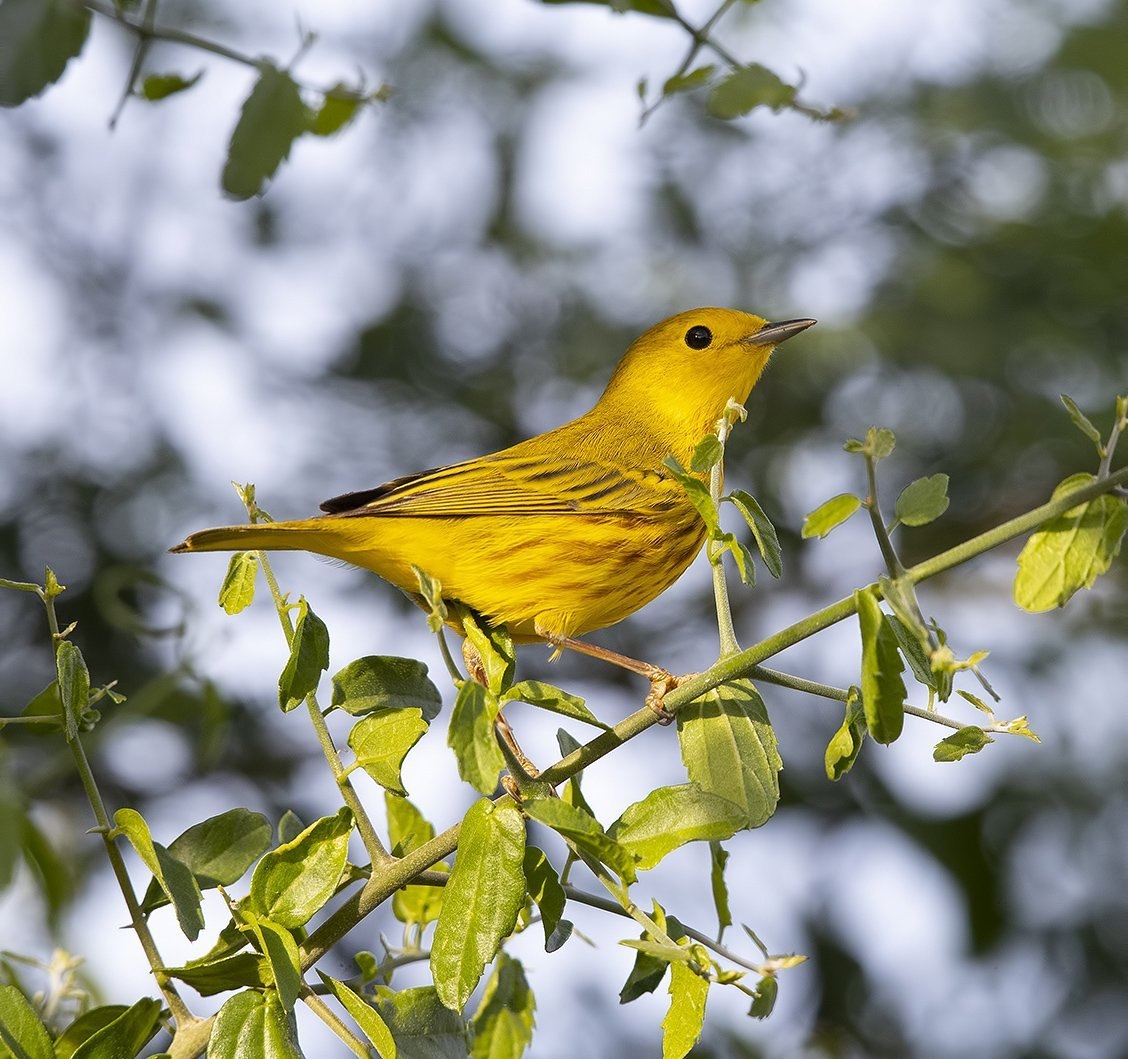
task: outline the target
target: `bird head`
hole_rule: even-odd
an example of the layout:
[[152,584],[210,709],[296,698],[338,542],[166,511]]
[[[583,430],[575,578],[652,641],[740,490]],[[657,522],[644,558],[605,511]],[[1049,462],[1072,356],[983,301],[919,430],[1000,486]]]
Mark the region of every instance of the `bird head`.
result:
[[631,414],[640,428],[672,442],[670,451],[682,452],[712,430],[730,398],[743,403],[759,378],[775,346],[816,323],[813,319],[800,319],[771,323],[761,316],[724,308],[700,308],[676,315],[649,329],[630,346],[617,368],[600,402],[620,414]]

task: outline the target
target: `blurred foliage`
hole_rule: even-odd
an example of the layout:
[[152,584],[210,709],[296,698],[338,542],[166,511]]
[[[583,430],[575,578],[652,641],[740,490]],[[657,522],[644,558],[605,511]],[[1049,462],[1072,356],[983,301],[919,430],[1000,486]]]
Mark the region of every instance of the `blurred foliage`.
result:
[[[530,221],[522,196],[522,150],[538,118],[524,103],[570,75],[554,63],[487,48],[442,6],[407,32],[385,71],[400,100],[369,133],[374,181],[399,153],[418,161],[418,140],[443,133],[442,114],[454,106],[479,132],[475,173],[485,172],[479,212],[387,233],[376,214],[355,219],[394,280],[332,353],[302,368],[276,363],[262,400],[287,392],[291,407],[324,404],[326,422],[367,423],[349,451],[306,458],[277,492],[294,507],[442,459],[506,445],[585,405],[628,340],[665,311],[698,300],[710,277],[732,299],[779,317],[817,311],[792,299],[799,275],[816,267],[827,244],[845,246],[846,266],[872,277],[854,313],[809,335],[805,353],[790,350],[748,402],[751,424],[735,435],[728,475],[752,488],[780,530],[792,610],[829,597],[812,543],[799,543],[804,473],[838,465],[840,439],[877,421],[898,431],[903,481],[942,471],[952,478],[946,516],[904,538],[906,561],[950,545],[1042,500],[1066,473],[1091,468],[1092,449],[1060,410],[1057,393],[1069,392],[1102,429],[1128,374],[1127,4],[1109,1],[1075,24],[1062,20],[1057,45],[1019,71],[977,67],[947,85],[923,80],[858,101],[859,116],[820,141],[843,175],[818,165],[734,190],[719,175],[747,173],[766,126],[713,121],[701,93],[681,93],[650,120],[643,242],[567,247]],[[219,488],[186,463],[183,439],[138,401],[131,377],[175,327],[209,327],[246,346],[257,368],[264,355],[245,329],[239,264],[218,263],[218,282],[149,270],[133,244],[92,230],[53,175],[65,128],[34,113],[16,114],[4,143],[11,156],[4,232],[50,281],[63,314],[60,361],[103,407],[107,434],[92,440],[59,423],[49,442],[8,437],[0,478],[0,573],[36,579],[47,561],[70,586],[62,604],[101,683],[115,678],[128,701],[106,710],[88,748],[110,804],[144,807],[165,791],[137,785],[107,757],[118,735],[158,722],[187,750],[179,788],[234,786],[273,820],[287,807],[312,818],[294,781],[312,747],[291,746],[264,702],[244,702],[199,675],[180,638],[187,621],[175,589],[152,574],[161,549],[216,508]],[[795,754],[782,776],[782,815],[825,834],[862,821],[892,829],[937,866],[961,897],[970,988],[1021,958],[1044,977],[1039,1009],[994,1025],[979,1055],[1090,1055],[1079,1042],[1097,1038],[1110,1056],[1128,1051],[1128,834],[1128,750],[1109,745],[1098,768],[1061,718],[1034,771],[1003,769],[971,810],[940,816],[900,801],[865,754],[847,781],[831,787],[822,772],[821,748],[832,725],[781,718],[785,738],[817,748]],[[876,982],[857,943],[813,901],[806,915],[813,982],[805,1008],[772,1018],[803,1020],[808,1055],[936,1056],[910,1003]],[[60,741],[7,729],[0,761],[38,802],[20,832],[27,860],[46,881],[45,924],[57,935],[66,907],[102,863],[100,846],[79,840],[89,821]],[[0,711],[15,714],[49,681],[52,665],[33,602],[0,593]],[[1032,686],[1070,650],[1112,644],[1122,668],[1109,673],[1107,696],[1123,705],[1128,616],[1097,599],[1061,618],[1061,651],[1032,646],[1026,675]],[[238,214],[248,260],[302,253],[320,206],[276,189]],[[834,190],[834,180],[864,182],[867,142],[894,144],[888,165],[912,164],[876,208]],[[667,630],[646,615],[604,636],[616,649],[660,659],[686,637],[690,616]],[[700,1054],[757,1056],[773,1049],[715,1030]],[[737,595],[737,625],[758,627],[760,596]],[[678,605],[704,613],[709,587],[703,579]],[[135,233],[154,218],[142,196],[125,228]],[[1084,723],[1085,701],[1041,704]],[[1110,572],[1122,600],[1128,574],[1123,561]],[[910,915],[914,894],[882,896]]]

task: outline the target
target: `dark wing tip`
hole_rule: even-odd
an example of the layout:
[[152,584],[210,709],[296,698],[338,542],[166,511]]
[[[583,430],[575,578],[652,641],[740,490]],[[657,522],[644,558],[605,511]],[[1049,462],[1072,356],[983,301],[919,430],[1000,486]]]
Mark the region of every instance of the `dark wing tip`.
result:
[[407,484],[415,482],[443,468],[437,468],[400,477],[370,489],[345,493],[327,500],[320,504],[320,510],[327,514],[343,514],[355,511],[388,496]]

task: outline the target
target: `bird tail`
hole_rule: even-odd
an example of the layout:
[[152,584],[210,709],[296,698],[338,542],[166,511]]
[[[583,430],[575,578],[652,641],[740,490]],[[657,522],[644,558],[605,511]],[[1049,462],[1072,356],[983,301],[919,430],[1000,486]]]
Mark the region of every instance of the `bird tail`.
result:
[[304,550],[324,553],[326,541],[325,525],[322,520],[301,520],[286,522],[271,522],[208,529],[191,534],[181,543],[170,549],[172,553],[215,551],[286,550]]

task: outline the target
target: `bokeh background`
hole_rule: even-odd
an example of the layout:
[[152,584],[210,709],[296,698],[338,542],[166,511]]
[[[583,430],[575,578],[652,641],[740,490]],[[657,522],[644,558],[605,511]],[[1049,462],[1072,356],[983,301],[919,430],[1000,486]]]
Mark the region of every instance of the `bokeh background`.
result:
[[[1066,391],[1107,431],[1115,392],[1128,382],[1128,5],[1110,0],[872,0],[844,5],[788,0],[736,5],[715,33],[732,52],[804,80],[804,98],[855,109],[854,121],[825,125],[788,111],[720,122],[692,95],[669,101],[640,129],[637,81],[660,87],[688,46],[677,25],[595,6],[488,0],[223,5],[200,0],[160,16],[253,54],[293,55],[296,19],[320,34],[298,73],[326,85],[359,69],[396,93],[333,141],[299,141],[265,198],[233,204],[218,193],[224,150],[253,73],[188,49],[157,45],[149,67],[205,75],[193,90],[154,106],[131,101],[112,133],[107,126],[129,68],[132,38],[103,19],[59,85],[0,120],[0,575],[38,581],[49,563],[69,589],[59,604],[99,683],[114,679],[128,696],[88,739],[109,802],[140,808],[164,842],[195,821],[235,805],[311,819],[335,808],[334,791],[309,728],[273,704],[285,646],[268,603],[228,619],[214,603],[226,559],[165,554],[189,530],[242,518],[229,480],[256,482],[260,503],[277,517],[300,517],[328,496],[508,444],[587,409],[631,337],[669,313],[708,303],[821,322],[776,356],[731,447],[730,480],[753,490],[778,525],[784,545],[784,579],[734,591],[738,634],[748,644],[876,576],[881,558],[860,517],[821,543],[797,539],[803,515],[834,492],[861,489],[860,466],[840,445],[875,422],[898,432],[897,454],[883,466],[886,500],[918,474],[950,473],[952,505],[942,520],[900,538],[905,558],[914,561],[1041,502],[1061,478],[1096,462],[1056,399]],[[1003,718],[1027,713],[1043,744],[1007,738],[959,764],[933,764],[930,747],[945,731],[915,720],[892,749],[868,745],[852,774],[834,785],[823,774],[822,751],[841,719],[837,705],[765,688],[785,760],[781,809],[768,825],[729,844],[733,910],[777,951],[804,951],[811,960],[783,976],[777,1013],[754,1024],[736,992],[713,989],[701,1056],[1115,1056],[1128,1054],[1128,586],[1124,563],[1064,612],[1033,618],[1009,602],[1015,545],[922,589],[960,655],[986,648]],[[88,811],[58,739],[3,732],[0,947],[46,957],[56,943],[86,957],[89,980],[109,1002],[153,992],[90,824]],[[515,944],[539,999],[535,1056],[656,1054],[664,994],[619,1009],[615,995],[631,964],[617,922],[573,908],[585,935],[546,957],[532,933]],[[284,588],[305,595],[331,628],[333,671],[363,653],[401,653],[442,668],[421,616],[372,576],[295,554],[276,561]],[[598,640],[678,670],[705,668],[716,655],[707,567],[699,564],[664,598]],[[0,706],[14,714],[50,680],[52,665],[45,625],[32,597],[0,593]],[[604,821],[680,770],[673,733],[658,728],[588,771],[584,789]],[[437,723],[405,771],[410,795],[442,829],[470,804]],[[637,707],[644,689],[631,679],[530,647],[521,664],[580,693],[608,717]],[[683,848],[638,887],[686,921],[711,930],[707,854]],[[780,667],[845,686],[857,677],[854,626],[836,628],[777,660]],[[554,722],[523,715],[516,724],[535,760],[554,760]],[[373,950],[398,927],[379,915],[349,942]],[[193,954],[160,912],[153,918],[170,961]],[[335,1055],[336,1042],[302,1023],[311,1055]]]

